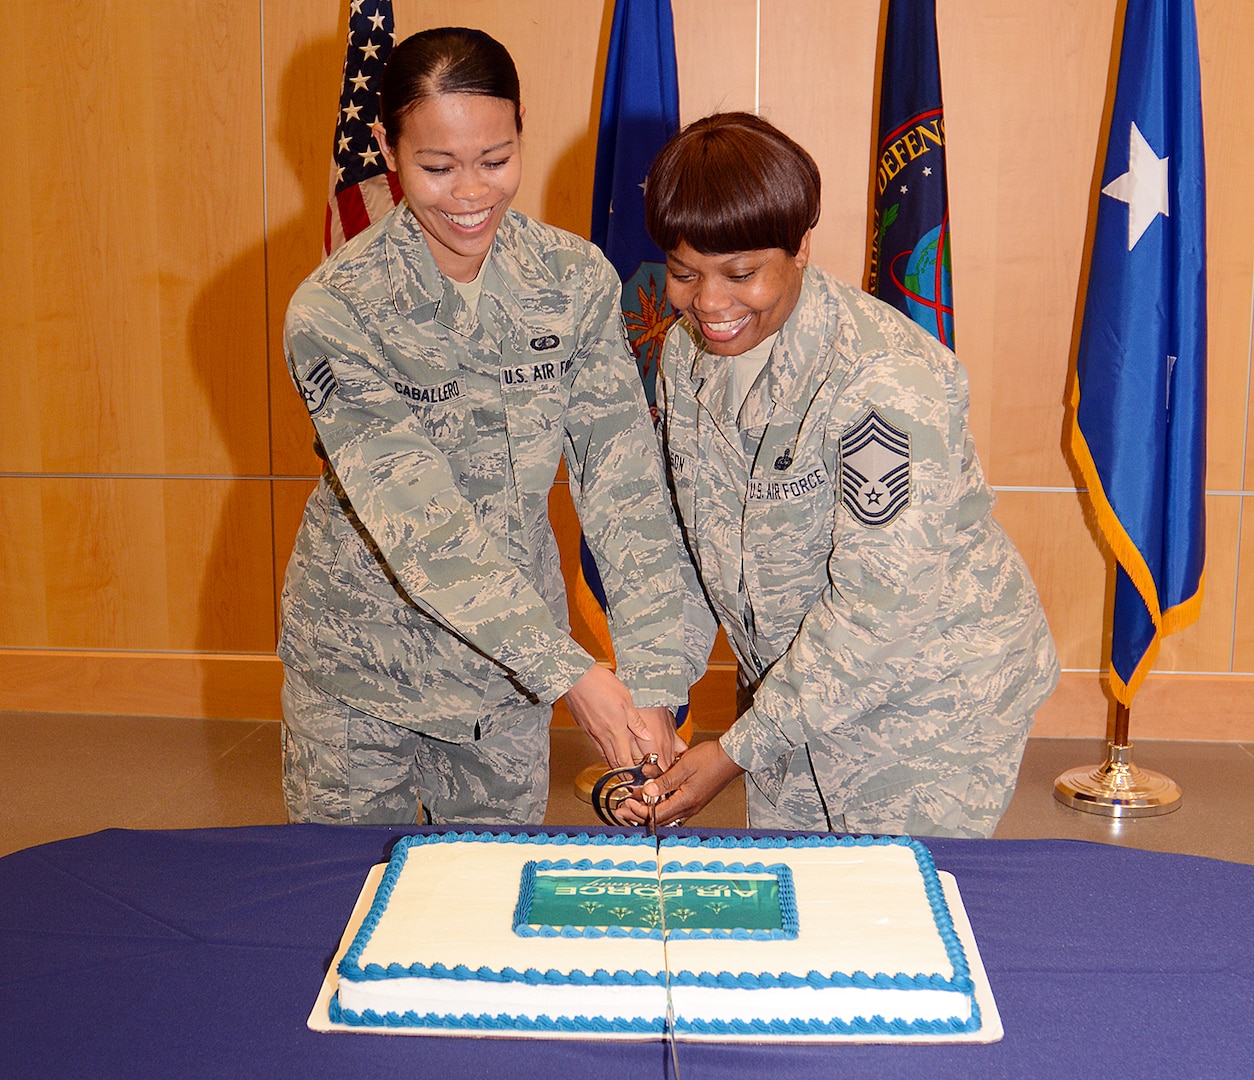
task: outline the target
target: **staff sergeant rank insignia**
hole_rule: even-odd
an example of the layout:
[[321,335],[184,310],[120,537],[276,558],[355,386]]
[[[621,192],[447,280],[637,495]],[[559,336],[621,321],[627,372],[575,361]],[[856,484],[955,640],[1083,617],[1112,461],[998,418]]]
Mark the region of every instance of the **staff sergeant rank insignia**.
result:
[[300,380],[300,385],[310,416],[316,416],[325,408],[330,397],[338,387],[338,382],[331,368],[328,357],[323,355]]
[[871,410],[842,434],[839,444],[840,466],[840,501],[856,521],[870,528],[882,528],[895,520],[910,502],[911,443],[909,434],[888,423],[875,410]]

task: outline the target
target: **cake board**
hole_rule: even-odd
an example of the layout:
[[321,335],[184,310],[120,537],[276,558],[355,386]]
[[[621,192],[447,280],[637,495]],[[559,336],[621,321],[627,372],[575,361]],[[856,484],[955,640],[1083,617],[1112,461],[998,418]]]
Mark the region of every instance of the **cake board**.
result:
[[[993,1043],[1001,1040],[1004,1032],[993,994],[956,881],[950,872],[937,871],[956,933],[966,954],[982,1023],[979,1031],[937,1035],[908,1035],[888,1036],[827,1034],[801,1037],[759,1035],[741,1036],[729,1034],[709,1035],[678,1031],[674,1037],[676,1042],[736,1042],[762,1044],[882,1044]],[[494,1032],[462,1029],[349,1025],[332,1021],[329,1014],[330,1004],[338,985],[338,967],[369,910],[387,865],[381,863],[370,869],[306,1024],[310,1030],[323,1033],[339,1033],[489,1038],[529,1038],[642,1042],[663,1040],[656,1034],[590,1032],[528,1031]]]

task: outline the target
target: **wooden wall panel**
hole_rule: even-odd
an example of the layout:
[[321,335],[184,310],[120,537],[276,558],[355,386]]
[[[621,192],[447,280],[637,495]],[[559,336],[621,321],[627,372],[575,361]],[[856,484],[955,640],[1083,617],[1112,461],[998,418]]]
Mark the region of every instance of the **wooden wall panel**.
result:
[[266,481],[81,477],[0,479],[0,504],[5,510],[0,539],[5,555],[5,587],[0,593],[0,646],[32,648],[269,651],[274,647],[273,619],[269,609],[273,576],[269,485]]
[[822,213],[812,241],[812,261],[854,285],[861,285],[867,249],[868,191],[873,140],[874,77],[880,18],[875,4],[834,5],[818,0],[768,0],[762,4],[762,47],[761,114],[797,140],[814,157],[822,176]]
[[[275,602],[301,508],[316,471],[310,426],[281,361],[281,323],[290,292],[318,261],[348,0],[270,0],[166,6],[158,20],[141,0],[51,0],[42,6],[4,5],[0,74],[10,112],[9,166],[0,181],[5,257],[0,263],[0,365],[0,685],[26,687],[0,707],[167,709],[205,715],[276,715]],[[1063,407],[1118,0],[1064,0],[1048,5],[1007,5],[1001,0],[936,0],[948,131],[958,345],[971,378],[972,424],[989,479],[1001,489],[998,512],[1036,575],[1069,678],[1037,723],[1041,731],[1091,734],[1100,723],[1110,565],[1087,525],[1064,449]],[[1197,0],[1207,132],[1210,227],[1210,558],[1203,621],[1164,645],[1158,670],[1199,674],[1154,677],[1141,713],[1168,733],[1183,692],[1254,702],[1254,678],[1211,678],[1254,671],[1254,517],[1243,512],[1254,442],[1248,438],[1254,211],[1247,194],[1254,144],[1239,137],[1254,88],[1254,6],[1239,0]],[[814,152],[824,174],[825,206],[813,247],[816,261],[855,283],[863,278],[880,0],[673,0],[683,121],[720,109],[759,109]],[[398,33],[443,23],[483,26],[515,53],[528,106],[520,209],[586,235],[610,0],[396,0]],[[721,642],[713,682],[698,694],[721,717],[734,665]],[[568,557],[575,524],[558,486],[553,517]],[[54,30],[58,49],[31,49]]]
[[715,111],[755,111],[757,78],[755,74],[758,0],[672,0],[680,101],[680,122],[685,124]]
[[1220,669],[1254,673],[1254,496],[1242,496],[1239,500],[1240,512],[1240,539],[1238,547],[1239,572],[1235,591],[1232,636],[1232,652],[1231,667]]
[[339,0],[310,0],[297,6],[286,0],[263,0],[264,38],[264,98],[266,106],[266,257],[267,345],[270,406],[269,471],[279,476],[316,475],[320,469],[312,448],[312,430],[305,405],[291,383],[282,353],[282,328],[287,303],[298,284],[315,268],[321,259],[333,140],[344,51],[347,6]]
[[1207,167],[1208,259],[1210,373],[1208,463],[1208,489],[1233,491],[1245,488],[1254,472],[1254,444],[1249,437],[1251,348],[1251,307],[1254,300],[1254,205],[1251,200],[1249,179],[1254,173],[1254,142],[1240,134],[1249,129],[1249,104],[1254,95],[1254,4],[1209,0],[1197,0]]
[[1106,562],[1092,539],[1083,504],[1074,492],[1052,493],[1005,491],[999,493],[995,514],[1021,552],[1036,583],[1063,667],[1096,670],[1102,662],[1104,634],[1109,632],[1104,619]]
[[[39,64],[35,51],[30,48],[37,12],[26,5],[6,5],[0,18],[0,89],[8,108],[11,146],[6,154],[6,167],[0,171],[0,218],[4,233],[3,256],[0,260],[0,306],[5,316],[0,321],[0,370],[4,376],[5,392],[0,394],[0,469],[37,471],[41,468],[42,420],[39,405],[39,380],[36,374],[38,315],[35,288],[44,283],[36,276],[35,221],[42,208],[42,199],[37,206],[35,193],[40,191],[40,174],[34,166],[44,156],[45,124],[39,83],[30,66]],[[9,552],[0,552],[0,568],[7,569]],[[0,579],[0,590],[8,591],[7,575]]]
[[98,714],[268,720],[281,719],[279,696],[282,680],[282,665],[273,655],[259,654],[67,650],[0,650],[4,676],[0,681],[0,710]]
[[36,478],[2,477],[0,481],[0,645],[40,645],[48,643],[48,596],[45,562],[46,538],[40,493],[41,481]]
[[1110,49],[1113,4],[1079,0],[1047,6],[941,2],[938,17],[950,155],[950,198],[953,227],[956,348],[972,376],[973,428],[992,484],[1071,486],[1072,479],[1059,445],[1080,263]]
[[30,440],[31,424],[0,434],[0,453],[23,466],[68,472],[232,471],[243,460],[258,473],[268,471],[265,380],[255,350],[262,319],[263,265],[258,257],[226,283],[220,276],[236,256],[263,237],[258,35],[256,13],[228,4],[183,6],[176,17],[155,19],[145,5],[53,2],[36,7],[8,5],[6,37],[27,53],[19,73],[39,124],[23,147],[24,160],[8,164],[29,176],[29,193],[12,223],[29,231],[16,242],[30,252],[29,279],[5,297],[5,310],[25,309],[29,322],[3,334],[4,353],[40,360],[13,367],[20,400],[37,408],[38,439],[13,448],[10,434]]

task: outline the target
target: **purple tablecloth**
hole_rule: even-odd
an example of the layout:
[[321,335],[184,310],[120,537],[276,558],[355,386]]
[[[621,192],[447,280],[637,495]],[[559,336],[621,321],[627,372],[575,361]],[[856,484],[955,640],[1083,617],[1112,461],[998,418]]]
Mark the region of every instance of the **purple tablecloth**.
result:
[[[670,1077],[669,1054],[663,1044],[315,1034],[304,1025],[368,867],[382,860],[399,830],[296,826],[170,832],[109,831],[22,851],[0,859],[0,1075],[25,1078],[322,1077],[490,1077]],[[927,840],[938,867],[956,875],[998,1005],[1006,1037],[997,1044],[933,1046],[768,1046],[680,1043],[681,1079],[856,1077],[1246,1077],[1254,1075],[1254,866],[1077,842]]]

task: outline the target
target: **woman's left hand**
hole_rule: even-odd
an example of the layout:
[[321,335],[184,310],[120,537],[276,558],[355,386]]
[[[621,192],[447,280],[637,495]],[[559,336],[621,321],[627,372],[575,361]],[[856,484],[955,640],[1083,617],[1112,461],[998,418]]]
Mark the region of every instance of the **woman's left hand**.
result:
[[638,722],[628,722],[629,729],[644,753],[657,753],[663,772],[681,754],[687,750],[687,744],[679,737],[675,725],[674,713],[666,706],[637,708]]
[[680,824],[701,810],[725,787],[745,771],[725,753],[717,739],[694,744],[677,758],[673,766],[662,775],[645,783],[640,790],[640,797],[626,800],[615,809],[618,817],[643,825],[651,821],[649,802],[656,802],[656,815],[653,819],[658,826]]

